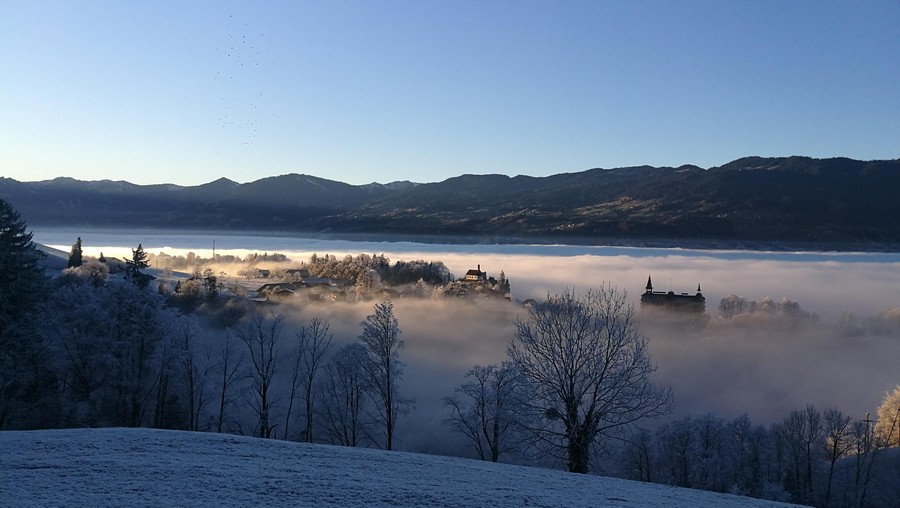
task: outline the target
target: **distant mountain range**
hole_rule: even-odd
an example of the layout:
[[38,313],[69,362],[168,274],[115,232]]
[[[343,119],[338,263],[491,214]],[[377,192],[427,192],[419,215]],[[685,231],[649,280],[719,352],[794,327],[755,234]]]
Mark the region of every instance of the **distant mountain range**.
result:
[[553,242],[587,244],[702,245],[897,250],[900,243],[900,160],[861,161],[844,158],[816,159],[805,157],[772,158],[748,157],[706,170],[695,166],[598,169],[541,177],[490,175],[464,175],[436,183],[399,182],[356,186],[307,175],[290,174],[239,184],[224,178],[200,186],[155,185],[141,186],[119,181],[80,181],[68,177],[39,182],[22,182],[0,177],[0,197],[12,203],[30,226],[60,226],[200,229],[348,235],[385,238],[424,237],[432,241]]

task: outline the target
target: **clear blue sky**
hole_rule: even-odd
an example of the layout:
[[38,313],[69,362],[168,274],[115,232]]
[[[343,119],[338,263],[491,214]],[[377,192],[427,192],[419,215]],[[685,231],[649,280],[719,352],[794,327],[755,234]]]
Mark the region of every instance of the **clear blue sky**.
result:
[[295,171],[354,184],[403,180],[438,181],[464,173],[547,174],[645,164],[717,166],[743,156],[845,156],[864,160],[900,158],[900,3],[896,1],[541,1],[321,1],[247,2],[27,1],[1,0],[0,5],[0,175],[28,181],[67,176],[88,180],[122,179],[138,183],[201,184],[222,176],[244,182]]

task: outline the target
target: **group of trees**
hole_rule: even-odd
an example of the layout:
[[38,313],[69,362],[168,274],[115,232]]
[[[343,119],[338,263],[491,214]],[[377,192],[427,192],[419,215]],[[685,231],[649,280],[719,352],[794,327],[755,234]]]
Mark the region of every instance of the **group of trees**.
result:
[[244,258],[231,254],[215,254],[214,257],[205,258],[193,252],[189,252],[184,255],[172,255],[160,252],[148,254],[148,260],[153,266],[165,270],[183,270],[192,271],[199,267],[209,266],[214,263],[225,264],[242,264],[250,266],[260,263],[285,263],[291,261],[285,254],[277,253],[249,253]]
[[846,311],[842,313],[838,322],[838,326],[841,332],[846,336],[861,336],[866,335],[877,336],[900,335],[900,307],[896,307],[873,315],[862,317],[851,311]]
[[633,307],[625,301],[625,295],[608,285],[579,296],[569,290],[529,306],[527,318],[517,320],[515,335],[508,348],[508,361],[498,366],[474,366],[467,375],[468,380],[444,401],[451,413],[447,420],[454,430],[464,435],[482,459],[498,460],[502,452],[518,447],[543,463],[564,463],[570,472],[587,473],[597,466],[595,455],[610,445],[610,439],[640,420],[665,415],[670,408],[671,388],[653,385],[649,375],[656,370],[647,353],[647,341],[636,325]]
[[[231,359],[231,372],[235,372],[245,363],[246,382],[243,397],[251,412],[252,426],[246,430],[234,420],[236,430],[265,438],[280,438],[313,442],[326,442],[347,446],[373,445],[389,450],[393,449],[397,420],[408,408],[412,401],[402,396],[398,387],[404,368],[398,355],[404,344],[399,337],[401,332],[390,301],[375,305],[374,312],[361,323],[362,331],[357,340],[333,351],[334,340],[329,323],[316,316],[294,332],[293,344],[285,344],[283,317],[256,314],[234,332],[243,347],[239,355]],[[291,431],[294,420],[294,407],[299,402],[302,406],[303,429],[297,433]],[[227,380],[231,375],[223,372],[220,394],[225,394]],[[219,416],[218,425],[222,425],[224,417]],[[222,395],[222,400],[235,400]],[[222,351],[223,359],[230,353]]]
[[897,418],[900,407],[900,386],[896,391],[885,399],[877,426],[869,419],[853,419],[833,407],[822,411],[812,406],[793,411],[780,422],[769,426],[755,425],[746,414],[728,422],[711,414],[695,417],[687,417],[668,423],[655,432],[637,431],[630,434],[619,453],[620,475],[630,479],[821,506],[865,506],[867,497],[875,506],[886,505],[900,501],[875,484],[892,480],[879,477],[879,454],[900,431]]
[[[80,240],[73,246],[69,268],[51,282],[37,265],[41,255],[14,209],[0,202],[0,429],[72,426],[145,426],[247,434],[262,437],[395,449],[397,422],[414,404],[400,389],[404,367],[400,357],[404,344],[391,301],[381,302],[360,324],[359,336],[339,347],[328,322],[316,317],[302,324],[289,324],[283,316],[249,312],[224,329],[205,328],[153,286],[143,248],[137,246],[120,275],[112,276],[106,263],[82,257]],[[670,422],[654,433],[635,430],[640,421],[668,414],[672,398],[671,388],[654,385],[647,341],[638,328],[633,308],[619,290],[607,285],[580,295],[566,290],[527,307],[527,315],[517,320],[505,363],[472,367],[456,391],[444,399],[447,425],[465,438],[480,459],[498,461],[509,452],[541,464],[564,464],[571,472],[614,471],[638,480],[826,505],[865,498],[878,448],[900,442],[900,387],[884,402],[874,428],[831,409],[821,412],[811,406],[791,413],[782,423],[767,428],[753,425],[746,416],[727,422],[712,415]],[[338,276],[337,267],[364,267],[376,271],[390,265],[386,258],[361,256],[339,262],[333,257],[311,259],[319,276]],[[421,280],[425,270],[446,271],[442,263],[402,265]],[[802,316],[799,306],[782,304],[774,311]],[[842,458],[855,461],[853,475],[841,470]],[[746,311],[737,299],[729,309],[731,318]]]
[[746,299],[736,295],[730,295],[721,299],[719,306],[719,312],[723,319],[755,325],[759,325],[762,320],[788,327],[794,327],[804,323],[811,323],[818,322],[818,316],[814,313],[803,310],[798,302],[784,298],[780,301],[776,301],[769,297],[763,299],[759,301]]
[[359,280],[367,277],[392,286],[407,284],[413,284],[420,280],[428,284],[435,285],[445,284],[452,279],[452,275],[442,262],[427,262],[422,260],[406,261],[397,261],[393,263],[382,254],[374,255],[360,254],[356,256],[348,255],[340,259],[333,255],[322,255],[312,254],[307,262],[303,263],[302,267],[308,269],[312,276],[346,280],[356,284]]

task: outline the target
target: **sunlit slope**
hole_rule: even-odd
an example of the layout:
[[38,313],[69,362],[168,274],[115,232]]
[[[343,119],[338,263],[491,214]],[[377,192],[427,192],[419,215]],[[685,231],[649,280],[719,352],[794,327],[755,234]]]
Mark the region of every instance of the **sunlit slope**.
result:
[[230,506],[506,506],[729,507],[785,505],[746,498],[558,471],[435,456],[276,441],[217,434],[141,429],[83,429],[0,433],[0,505],[31,506],[71,505]]

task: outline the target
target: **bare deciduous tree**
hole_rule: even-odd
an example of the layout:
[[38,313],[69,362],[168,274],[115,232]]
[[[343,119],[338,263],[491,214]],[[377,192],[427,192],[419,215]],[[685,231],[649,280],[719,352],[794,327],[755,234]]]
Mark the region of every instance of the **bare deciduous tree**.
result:
[[189,431],[200,431],[200,417],[210,401],[207,397],[207,383],[213,370],[212,351],[207,347],[201,348],[197,342],[197,332],[195,322],[189,319],[183,319],[178,323],[177,334],[181,349],[182,376],[187,401],[187,410],[189,414]]
[[243,355],[237,351],[230,335],[226,332],[223,339],[222,346],[219,359],[216,366],[219,383],[219,402],[218,413],[216,421],[216,432],[222,433],[226,418],[226,413],[229,407],[239,396],[232,388],[238,377],[243,359]]
[[445,405],[449,407],[451,414],[445,421],[457,432],[466,437],[471,443],[481,460],[499,461],[501,453],[509,449],[507,438],[517,418],[517,409],[521,403],[518,399],[520,383],[517,373],[509,362],[505,362],[501,365],[475,366],[465,376],[469,380],[456,388],[455,394],[444,399]]
[[291,417],[292,408],[298,388],[302,388],[305,405],[306,426],[303,435],[303,440],[312,444],[313,439],[314,403],[315,399],[313,390],[317,374],[328,351],[332,344],[333,334],[329,332],[330,324],[318,317],[314,317],[295,334],[297,339],[295,355],[292,360],[292,379],[284,432],[284,439],[289,439],[288,430]]
[[251,364],[251,389],[250,402],[258,418],[257,428],[255,432],[257,436],[264,438],[272,437],[274,426],[271,422],[270,413],[273,401],[270,392],[272,383],[276,370],[278,355],[280,351],[281,324],[282,320],[281,316],[274,316],[269,322],[262,316],[256,315],[247,326],[238,330],[237,335],[247,347],[250,354]]
[[530,426],[537,445],[553,456],[565,460],[570,471],[584,473],[588,472],[591,460],[591,448],[601,437],[646,417],[655,417],[669,412],[671,389],[658,387],[649,380],[656,367],[650,362],[646,338],[639,332],[632,306],[626,302],[625,295],[607,284],[580,297],[567,290],[529,308],[527,319],[516,321],[515,336],[507,351],[512,362],[533,387],[532,409],[536,424]]
[[401,378],[403,365],[399,358],[399,352],[404,346],[404,341],[399,338],[401,331],[393,312],[393,305],[389,301],[375,305],[375,312],[367,317],[361,324],[363,330],[359,339],[367,351],[369,360],[364,364],[376,409],[375,419],[384,425],[385,433],[384,449],[392,451],[397,418],[411,403],[399,395],[397,384]]
[[787,443],[793,466],[791,472],[793,491],[796,499],[803,502],[811,501],[814,488],[813,466],[816,458],[816,454],[823,430],[821,413],[812,405],[808,405],[805,410],[793,410],[784,421],[781,428]]
[[302,360],[304,371],[303,385],[306,410],[306,421],[305,438],[307,442],[313,443],[314,402],[314,395],[313,391],[317,374],[327,353],[332,345],[333,335],[329,330],[330,326],[327,321],[314,317],[303,327],[298,335],[299,348],[303,351]]
[[851,437],[851,419],[835,408],[829,408],[824,411],[824,430],[825,438],[824,445],[826,455],[829,461],[829,469],[824,506],[830,506],[832,489],[835,467],[839,459],[840,459],[850,452],[853,446],[853,441]]
[[368,359],[366,349],[359,343],[353,343],[345,346],[335,353],[325,368],[325,382],[323,411],[327,430],[332,443],[352,447],[358,446],[367,432],[363,409],[367,384],[364,366]]

